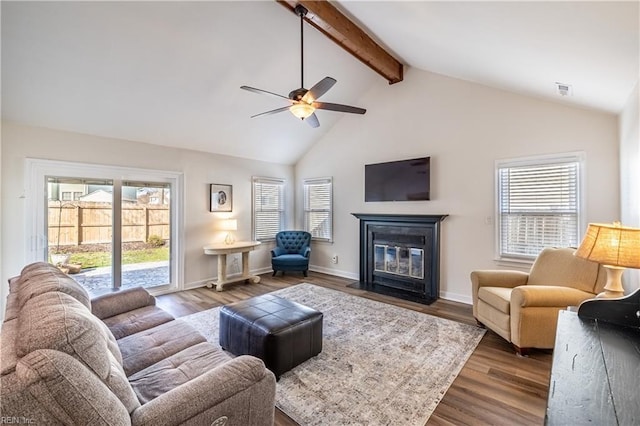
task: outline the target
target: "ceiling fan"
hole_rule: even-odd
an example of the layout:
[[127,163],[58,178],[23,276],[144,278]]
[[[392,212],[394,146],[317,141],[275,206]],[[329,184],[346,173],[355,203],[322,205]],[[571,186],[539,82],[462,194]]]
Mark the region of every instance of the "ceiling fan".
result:
[[288,97],[264,90],[242,85],[241,89],[260,94],[266,94],[287,100],[290,105],[251,116],[253,118],[277,113],[289,110],[295,116],[307,122],[310,126],[315,128],[319,127],[319,122],[314,110],[319,109],[358,114],[364,114],[367,110],[362,108],[334,103],[318,102],[317,99],[327,92],[337,81],[330,77],[325,77],[317,83],[310,89],[304,89],[304,66],[303,61],[304,57],[303,28],[304,18],[307,13],[307,9],[301,5],[297,5],[294,10],[300,18],[301,62],[301,87],[290,92]]

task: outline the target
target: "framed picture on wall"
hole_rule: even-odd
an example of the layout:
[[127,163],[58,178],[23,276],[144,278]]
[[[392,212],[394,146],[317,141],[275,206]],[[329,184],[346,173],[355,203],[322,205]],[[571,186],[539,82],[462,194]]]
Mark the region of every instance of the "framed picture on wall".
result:
[[220,184],[210,184],[210,212],[232,212],[232,185]]

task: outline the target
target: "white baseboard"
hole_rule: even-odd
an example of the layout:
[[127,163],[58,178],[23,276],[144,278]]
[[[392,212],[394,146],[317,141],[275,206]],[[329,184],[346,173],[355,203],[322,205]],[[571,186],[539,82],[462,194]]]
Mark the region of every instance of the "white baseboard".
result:
[[[348,279],[359,280],[359,274],[353,273],[348,271],[344,271],[328,268],[312,265],[308,268],[312,271]],[[462,303],[470,305],[472,304],[472,297],[465,295],[451,292],[441,291],[439,297],[443,299]],[[188,290],[203,287],[209,282],[217,280],[217,276],[205,279],[196,281],[189,283],[185,283],[183,290]],[[259,275],[272,272],[271,267],[265,267],[256,270],[252,270],[250,274]],[[235,276],[241,276],[241,273],[229,274],[229,278],[233,278]]]
[[470,296],[454,293],[444,291],[440,291],[440,293],[439,297],[443,299],[462,303],[470,305],[472,305],[472,299]]
[[312,271],[340,277],[355,280],[359,280],[359,274],[351,273],[353,272],[344,271],[328,268],[318,266],[310,265],[309,269]]

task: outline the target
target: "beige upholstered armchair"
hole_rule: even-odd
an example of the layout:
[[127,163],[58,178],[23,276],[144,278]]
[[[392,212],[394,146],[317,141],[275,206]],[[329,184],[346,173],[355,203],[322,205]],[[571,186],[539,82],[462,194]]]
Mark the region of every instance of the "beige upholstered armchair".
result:
[[492,330],[511,343],[519,354],[525,354],[529,348],[549,349],[554,347],[557,319],[559,311],[573,305],[579,305],[582,301],[593,298],[601,291],[605,284],[606,278],[605,271],[596,263],[573,256],[575,249],[567,248],[545,248],[539,255],[528,273],[519,271],[501,270],[478,270],[471,273],[473,305],[473,314],[477,321]]

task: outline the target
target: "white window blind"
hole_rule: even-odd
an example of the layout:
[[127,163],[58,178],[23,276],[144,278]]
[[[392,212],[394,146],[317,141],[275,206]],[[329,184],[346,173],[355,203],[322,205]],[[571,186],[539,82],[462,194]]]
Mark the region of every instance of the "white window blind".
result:
[[332,178],[328,178],[308,179],[303,181],[304,193],[304,229],[312,235],[312,239],[330,241],[332,240]]
[[263,241],[275,238],[276,233],[283,229],[284,223],[284,180],[280,179],[253,177],[253,227],[254,239],[258,241]]
[[498,210],[499,258],[517,258],[534,259],[544,247],[577,247],[579,237],[581,204],[580,197],[580,176],[581,162],[578,156],[547,159],[537,161],[502,163],[497,165],[498,187]]

